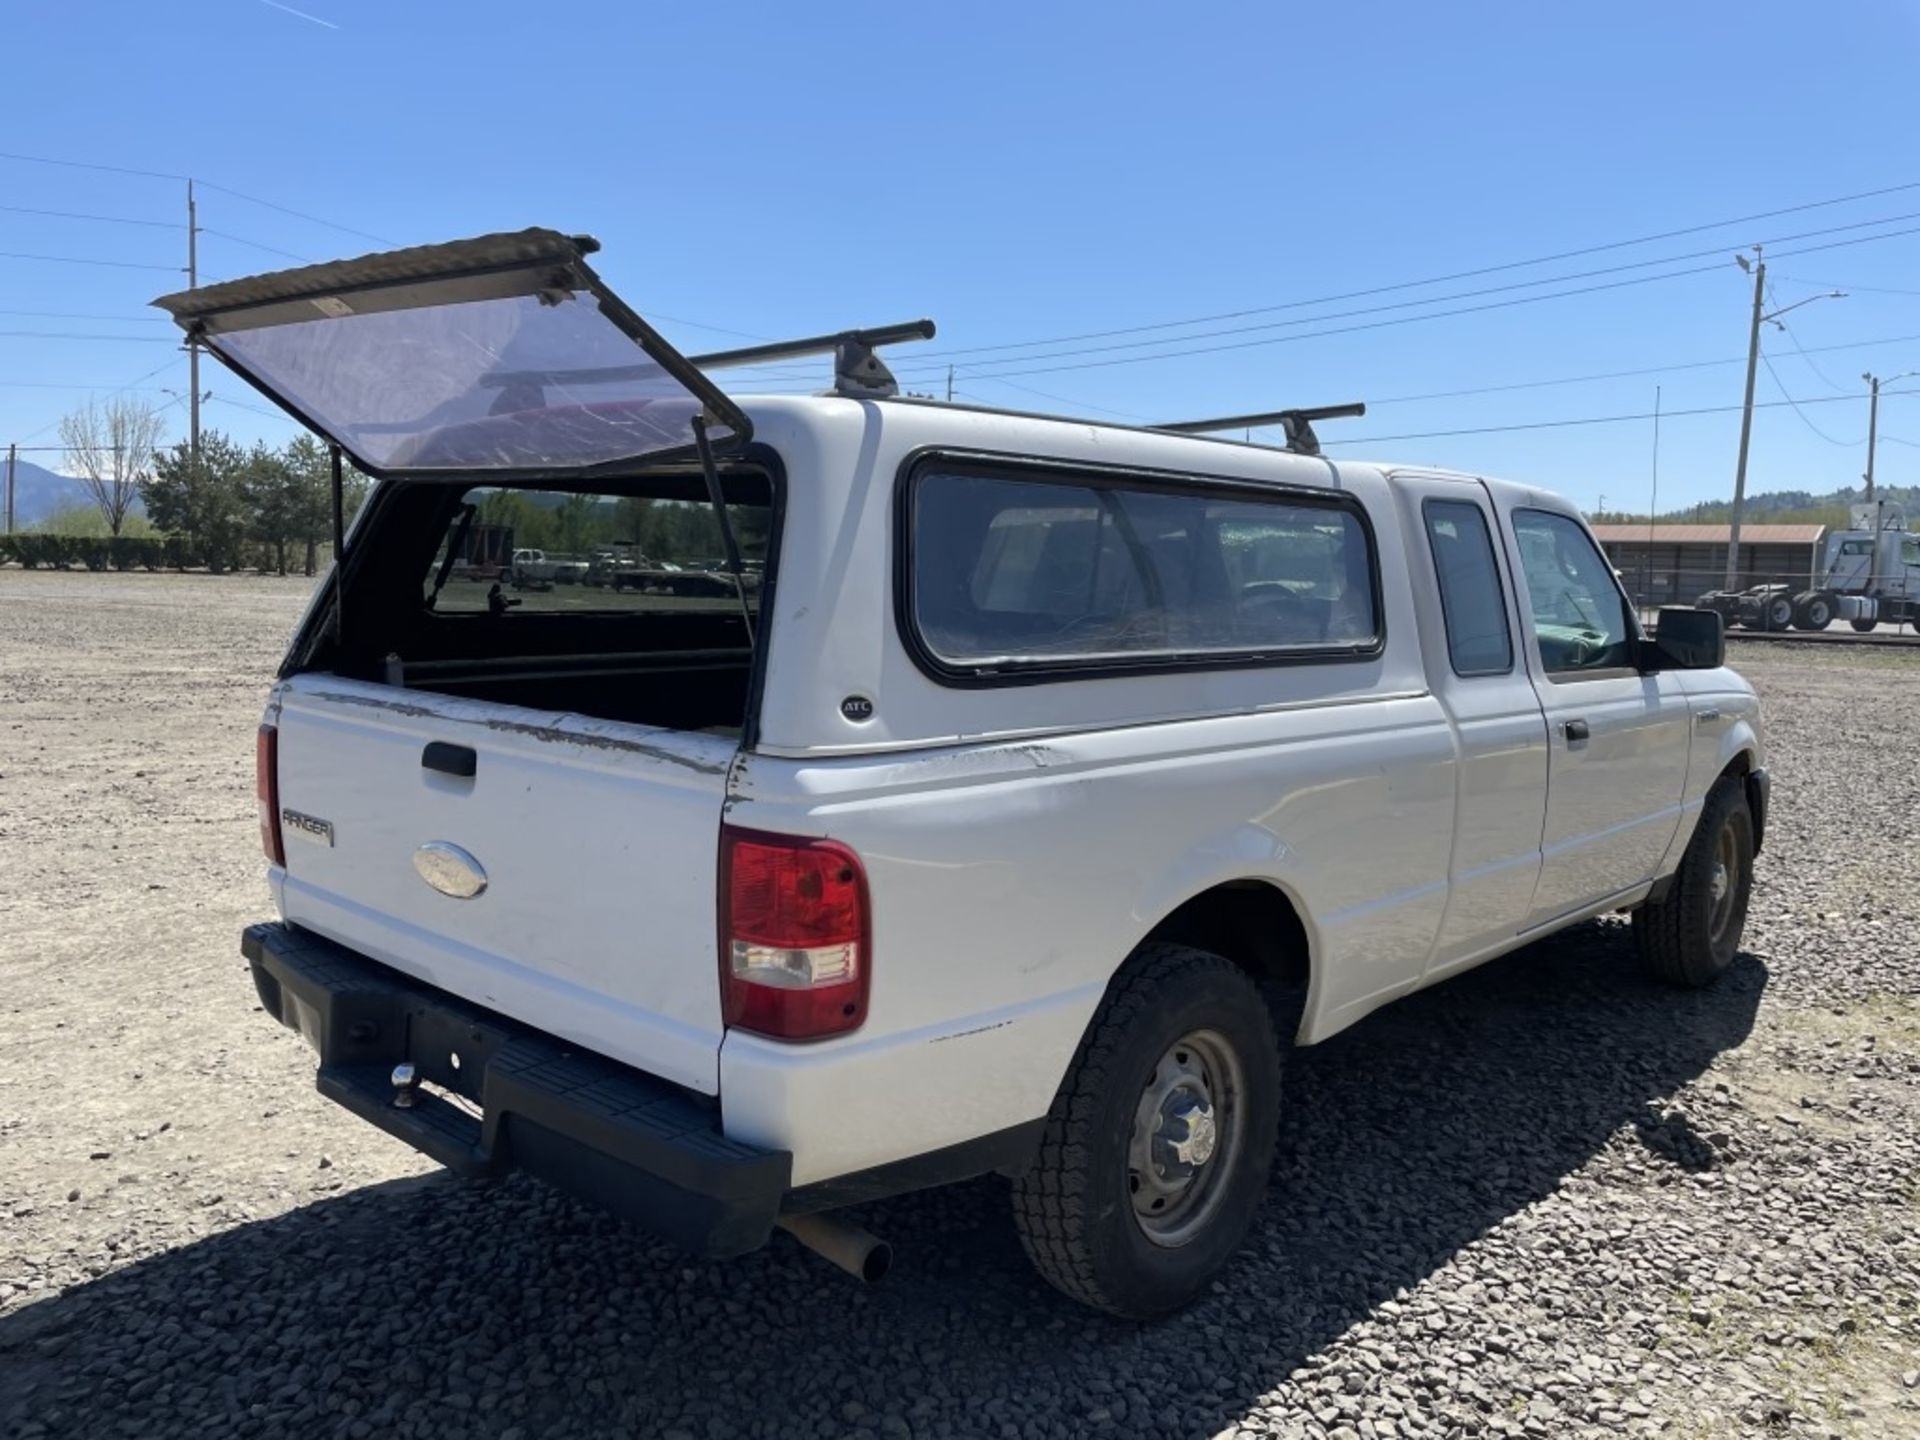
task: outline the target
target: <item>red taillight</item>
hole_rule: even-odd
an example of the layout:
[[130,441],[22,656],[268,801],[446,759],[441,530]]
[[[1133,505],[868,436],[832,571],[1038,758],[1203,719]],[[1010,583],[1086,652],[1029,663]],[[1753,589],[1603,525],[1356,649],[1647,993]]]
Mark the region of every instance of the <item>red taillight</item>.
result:
[[728,1025],[787,1040],[817,1039],[854,1030],[865,1020],[871,968],[869,909],[864,871],[855,852],[832,840],[774,835],[726,828],[722,832],[720,864],[720,957],[724,1020]]
[[261,842],[267,858],[276,866],[284,866],[285,862],[279,816],[277,785],[277,728],[271,725],[263,725],[258,729],[256,745],[256,792]]

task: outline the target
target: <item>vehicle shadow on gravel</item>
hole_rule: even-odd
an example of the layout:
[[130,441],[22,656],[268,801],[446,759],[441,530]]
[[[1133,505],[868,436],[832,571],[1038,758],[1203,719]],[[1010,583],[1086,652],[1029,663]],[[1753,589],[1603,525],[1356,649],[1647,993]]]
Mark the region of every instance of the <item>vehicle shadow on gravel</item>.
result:
[[1768,971],[1749,955],[1707,993],[1663,990],[1638,975],[1623,924],[1591,923],[1393,1007],[1294,1062],[1273,1192],[1244,1255],[1207,1299],[1179,1317],[1144,1327],[1080,1311],[1029,1272],[1005,1212],[1004,1181],[989,1180],[867,1207],[863,1222],[895,1242],[899,1263],[884,1285],[864,1290],[786,1240],[732,1264],[699,1264],[531,1183],[476,1188],[437,1178],[369,1187],[182,1246],[16,1312],[0,1324],[0,1433],[489,1436],[608,1435],[1046,1435],[1104,1428],[1115,1434],[1211,1435],[1242,1417],[1314,1351],[1345,1334],[1482,1234],[1551,1192],[1608,1142],[1646,1145],[1660,1175],[1716,1164],[1715,1151],[1662,1101],[1748,1035]]

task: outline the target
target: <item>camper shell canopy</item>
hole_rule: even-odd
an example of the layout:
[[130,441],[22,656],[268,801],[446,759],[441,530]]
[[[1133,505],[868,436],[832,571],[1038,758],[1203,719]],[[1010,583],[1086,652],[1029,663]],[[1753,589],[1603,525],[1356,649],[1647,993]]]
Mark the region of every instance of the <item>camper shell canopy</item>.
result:
[[281,271],[179,292],[155,300],[187,332],[290,415],[334,444],[365,472],[383,478],[531,479],[585,477],[646,462],[682,461],[695,453],[694,420],[703,415],[715,446],[743,444],[752,430],[742,410],[603,283],[585,261],[598,242],[548,229],[527,229]]

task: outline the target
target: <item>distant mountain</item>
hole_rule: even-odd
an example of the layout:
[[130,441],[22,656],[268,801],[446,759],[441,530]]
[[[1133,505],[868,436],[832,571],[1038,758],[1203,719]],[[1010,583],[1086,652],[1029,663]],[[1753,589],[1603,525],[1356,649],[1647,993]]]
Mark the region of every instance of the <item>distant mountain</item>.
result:
[[[1845,526],[1849,516],[1849,506],[1864,500],[1864,487],[1841,487],[1821,494],[1802,490],[1779,490],[1747,495],[1742,519],[1752,523],[1809,523]],[[1715,501],[1686,506],[1664,512],[1657,518],[1664,523],[1729,523],[1731,507],[1729,501]],[[1881,485],[1876,488],[1876,497],[1901,505],[1908,516],[1920,516],[1920,486]],[[1617,523],[1645,523],[1646,513],[1607,511],[1603,519]]]
[[[18,528],[25,529],[35,525],[61,509],[76,505],[91,506],[94,502],[84,483],[77,478],[59,474],[25,459],[15,461],[15,523]],[[0,493],[5,488],[5,453],[0,450]],[[133,507],[133,513],[144,513],[142,503],[136,498]]]

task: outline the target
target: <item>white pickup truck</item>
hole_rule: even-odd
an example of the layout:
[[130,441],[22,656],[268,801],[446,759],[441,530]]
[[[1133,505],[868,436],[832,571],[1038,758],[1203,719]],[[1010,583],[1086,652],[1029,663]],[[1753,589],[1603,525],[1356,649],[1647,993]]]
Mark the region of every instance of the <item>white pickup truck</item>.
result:
[[[321,1092],[462,1174],[529,1170],[708,1256],[753,1250],[779,1228],[871,1275],[886,1252],[830,1211],[905,1190],[997,1171],[1010,1178],[1014,1223],[1043,1275],[1090,1306],[1145,1317],[1186,1303],[1231,1259],[1268,1188],[1287,1050],[1326,1039],[1385,1003],[1599,914],[1624,910],[1653,973],[1683,986],[1709,983],[1735,959],[1769,796],[1755,695],[1724,663],[1719,616],[1675,609],[1646,637],[1575,507],[1547,491],[1460,474],[1322,458],[1305,424],[1286,448],[898,397],[866,331],[836,337],[836,393],[733,401],[708,376],[751,351],[690,360],[674,351],[591,272],[587,240],[532,230],[207,286],[161,301],[206,346],[379,479],[273,684],[257,746],[260,826],[278,918],[243,937],[263,1006],[318,1050]],[[735,583],[706,598],[594,589],[566,608],[509,608],[443,582],[477,502],[503,489],[548,506],[572,496],[582,545],[726,555]]]

